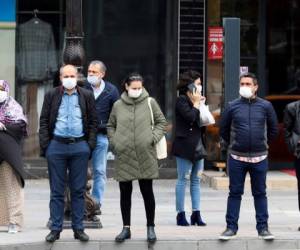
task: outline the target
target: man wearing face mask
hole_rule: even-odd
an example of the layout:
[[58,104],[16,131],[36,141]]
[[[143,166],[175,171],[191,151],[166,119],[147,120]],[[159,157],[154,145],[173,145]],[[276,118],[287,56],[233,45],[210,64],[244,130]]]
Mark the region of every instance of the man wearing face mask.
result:
[[100,214],[101,213],[100,208],[101,207],[103,198],[106,181],[106,172],[107,160],[108,144],[107,132],[106,128],[110,113],[112,109],[113,104],[119,99],[119,93],[117,89],[114,85],[107,81],[103,81],[106,71],[106,67],[103,62],[99,61],[92,61],[89,65],[88,70],[88,74],[87,79],[88,83],[85,87],[94,93],[96,109],[97,117],[97,131],[96,146],[92,153],[93,180],[93,184],[92,195],[96,201],[98,205],[99,209],[97,213]]
[[50,188],[50,217],[52,221],[51,227],[51,231],[46,237],[46,242],[53,242],[59,239],[63,224],[64,214],[64,194],[66,182],[65,176],[68,170],[68,183],[71,195],[72,227],[74,234],[74,238],[83,241],[88,241],[89,237],[85,234],[83,226],[84,212],[85,208],[84,193],[86,188],[87,170],[89,156],[96,143],[96,130],[97,120],[96,116],[94,98],[91,92],[77,86],[77,70],[75,66],[71,65],[66,65],[61,67],[60,72],[60,78],[62,85],[49,91],[45,96],[40,119],[40,126],[39,135],[41,151],[41,155],[46,156],[48,165]]
[[235,237],[238,230],[238,221],[241,201],[241,197],[244,191],[244,184],[247,171],[250,174],[252,194],[253,194],[256,213],[256,228],[260,239],[271,240],[275,238],[270,232],[268,228],[268,213],[266,191],[266,177],[268,166],[267,153],[268,155],[268,143],[277,136],[278,131],[276,114],[271,103],[256,96],[258,85],[256,76],[250,72],[240,77],[240,98],[230,102],[222,115],[220,129],[222,146],[228,150],[228,157],[229,193],[227,204],[227,211],[226,215],[227,229],[218,237],[222,240],[228,240]]

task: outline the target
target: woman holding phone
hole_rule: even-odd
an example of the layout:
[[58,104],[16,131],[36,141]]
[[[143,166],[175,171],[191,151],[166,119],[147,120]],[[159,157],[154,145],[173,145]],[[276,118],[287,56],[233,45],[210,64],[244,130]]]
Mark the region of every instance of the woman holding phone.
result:
[[200,121],[200,103],[205,101],[205,97],[201,95],[202,88],[201,81],[201,76],[198,72],[190,70],[180,75],[179,83],[176,88],[179,92],[179,96],[177,97],[175,110],[176,120],[175,138],[173,143],[172,152],[176,158],[177,168],[176,199],[177,221],[177,226],[189,226],[185,213],[185,189],[188,179],[190,179],[190,188],[192,207],[192,213],[190,219],[191,225],[205,226],[200,214],[200,173],[203,169],[203,159],[205,150],[202,141],[202,133]]

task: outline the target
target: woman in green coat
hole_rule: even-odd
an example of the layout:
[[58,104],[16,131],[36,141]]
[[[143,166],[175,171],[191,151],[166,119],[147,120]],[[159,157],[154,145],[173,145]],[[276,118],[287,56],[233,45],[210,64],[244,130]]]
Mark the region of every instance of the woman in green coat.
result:
[[[156,156],[155,145],[162,137],[165,133],[167,122],[157,102],[152,98],[150,98],[148,93],[143,86],[143,79],[141,75],[134,73],[127,77],[124,83],[124,91],[118,101],[114,103],[110,116],[107,128],[111,148],[116,157],[115,166],[115,179],[119,182],[121,211],[123,222],[123,228],[121,232],[115,239],[119,243],[131,237],[130,224],[132,184],[132,180],[138,180],[140,188],[144,201],[147,220],[147,239],[150,243],[156,241],[156,237],[154,229],[155,205],[155,201],[152,184],[154,178],[158,178],[158,165]],[[154,127],[152,127],[150,109],[148,105],[149,97],[153,113],[154,119]]]

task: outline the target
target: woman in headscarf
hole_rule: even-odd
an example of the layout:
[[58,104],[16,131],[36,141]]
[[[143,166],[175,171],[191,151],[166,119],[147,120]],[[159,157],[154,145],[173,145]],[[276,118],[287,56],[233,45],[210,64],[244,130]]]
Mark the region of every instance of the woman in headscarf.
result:
[[23,224],[23,210],[24,196],[23,192],[24,182],[24,173],[21,149],[21,143],[24,136],[27,135],[26,131],[27,121],[22,108],[15,99],[9,96],[9,87],[8,82],[4,80],[0,80],[0,191],[0,226],[8,226],[8,233],[17,233],[21,228]]

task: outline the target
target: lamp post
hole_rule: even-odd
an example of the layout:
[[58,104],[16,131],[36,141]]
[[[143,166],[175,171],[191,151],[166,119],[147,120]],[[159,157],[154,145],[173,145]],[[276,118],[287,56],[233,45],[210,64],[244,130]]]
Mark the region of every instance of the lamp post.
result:
[[77,67],[79,75],[78,80],[79,85],[83,85],[85,79],[82,72],[83,70],[83,65],[85,62],[85,54],[83,46],[83,41],[84,37],[82,21],[83,21],[82,14],[82,0],[66,0],[66,44],[65,49],[63,53],[63,60],[65,64],[71,64]]
[[[85,78],[83,74],[83,66],[85,62],[85,54],[83,46],[83,41],[84,37],[83,28],[82,21],[83,23],[82,12],[82,0],[66,0],[66,44],[65,49],[63,53],[63,58],[64,64],[71,64],[77,67],[78,71],[78,84],[83,85],[85,81]],[[91,185],[88,181],[91,177],[90,170],[88,173],[88,178],[86,188],[85,199],[85,219],[84,224],[86,228],[101,228],[102,226],[100,219],[96,216],[98,208],[96,203],[90,194]],[[68,188],[65,195],[65,216],[64,227],[68,228],[71,227],[70,217],[71,213],[70,198],[70,192]]]

